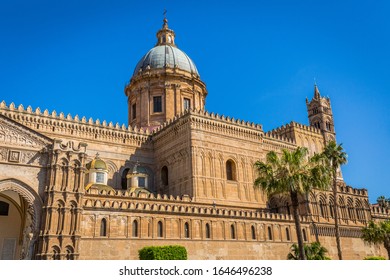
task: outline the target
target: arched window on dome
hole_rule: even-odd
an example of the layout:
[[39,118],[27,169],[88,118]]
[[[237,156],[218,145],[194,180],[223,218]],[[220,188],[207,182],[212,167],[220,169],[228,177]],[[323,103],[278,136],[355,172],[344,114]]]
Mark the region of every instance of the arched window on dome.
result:
[[229,159],[226,163],[226,178],[227,180],[236,181],[236,167],[234,161]]

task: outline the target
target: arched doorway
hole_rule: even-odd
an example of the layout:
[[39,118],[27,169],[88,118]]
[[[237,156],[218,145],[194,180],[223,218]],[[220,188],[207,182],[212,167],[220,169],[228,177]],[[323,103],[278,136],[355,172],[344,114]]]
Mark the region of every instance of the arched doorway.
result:
[[15,179],[7,179],[0,181],[0,259],[16,260],[17,259],[32,259],[38,238],[41,213],[42,206],[42,202],[40,198],[34,190],[26,184]]

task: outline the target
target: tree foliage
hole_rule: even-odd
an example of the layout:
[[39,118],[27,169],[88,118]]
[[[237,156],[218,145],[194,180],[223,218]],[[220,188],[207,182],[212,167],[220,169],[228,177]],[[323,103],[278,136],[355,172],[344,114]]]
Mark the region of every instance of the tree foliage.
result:
[[[326,255],[329,251],[318,242],[312,242],[314,243],[304,245],[305,255],[306,253],[307,260],[330,260],[330,258]],[[299,253],[298,246],[295,242],[291,247],[291,252],[287,255],[287,259],[290,260],[298,260],[299,258]]]
[[329,170],[326,165],[323,157],[316,155],[309,158],[307,148],[302,147],[298,147],[292,151],[283,149],[280,155],[273,151],[267,153],[265,162],[261,161],[257,161],[255,165],[258,175],[254,183],[254,188],[259,188],[266,192],[269,196],[276,194],[288,194],[291,199],[294,219],[298,241],[299,255],[301,259],[305,259],[304,247],[298,207],[299,207],[298,195],[308,193],[312,188],[325,189],[329,188],[330,178]]
[[387,221],[382,221],[378,223],[376,223],[373,221],[369,221],[368,225],[364,228],[362,230],[362,234],[361,238],[366,242],[370,244],[380,244],[384,245],[385,249],[386,249],[388,254],[388,258],[390,259],[390,220],[385,220]]
[[323,157],[327,160],[327,165],[331,172],[332,176],[332,182],[333,182],[332,186],[334,201],[334,211],[335,231],[336,243],[338,252],[338,256],[341,261],[342,259],[342,254],[340,236],[338,207],[337,178],[337,174],[339,170],[340,166],[347,163],[347,155],[343,149],[342,144],[337,145],[335,141],[330,141],[325,147],[321,155]]
[[139,250],[139,259],[142,260],[187,260],[187,252],[185,248],[185,247],[177,245],[172,245],[170,246],[153,246],[145,247]]

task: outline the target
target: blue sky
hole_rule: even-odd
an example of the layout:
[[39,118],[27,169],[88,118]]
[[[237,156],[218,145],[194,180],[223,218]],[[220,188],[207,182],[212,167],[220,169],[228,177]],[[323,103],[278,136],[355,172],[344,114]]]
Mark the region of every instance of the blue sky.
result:
[[390,88],[390,1],[334,1],[330,0],[272,1],[128,1],[122,0],[112,1],[43,1],[1,0],[0,5],[0,100],[49,110],[127,124],[126,99],[122,89],[129,80],[138,61],[156,42],[155,34],[162,24],[164,8],[168,10],[169,27],[176,31],[176,44],[193,59],[208,90],[206,110],[262,124],[265,131],[293,121],[308,124],[305,97],[312,98],[314,78],[322,94],[331,98],[338,142],[342,143],[349,156],[349,162],[343,169],[345,181],[356,188],[368,188],[371,203],[380,195],[390,196],[390,185],[387,179],[390,162],[390,116],[388,112]]

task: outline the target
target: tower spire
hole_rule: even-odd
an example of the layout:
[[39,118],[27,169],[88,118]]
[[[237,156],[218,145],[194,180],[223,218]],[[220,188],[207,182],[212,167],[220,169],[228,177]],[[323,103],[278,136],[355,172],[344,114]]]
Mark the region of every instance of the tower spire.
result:
[[314,99],[320,99],[321,95],[320,96],[320,92],[316,83],[315,81],[314,86]]

